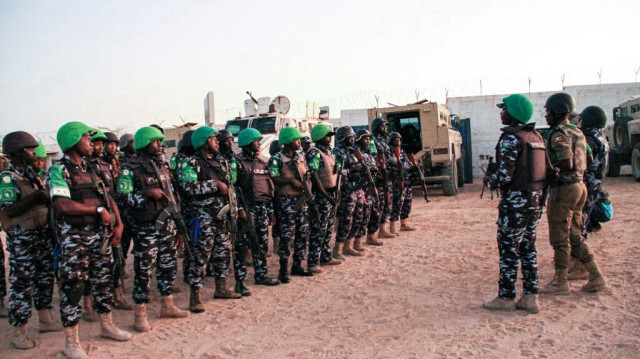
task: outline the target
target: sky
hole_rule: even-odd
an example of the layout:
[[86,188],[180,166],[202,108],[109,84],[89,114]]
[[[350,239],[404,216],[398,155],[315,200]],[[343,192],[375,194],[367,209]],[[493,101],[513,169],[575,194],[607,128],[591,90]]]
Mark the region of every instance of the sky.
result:
[[445,103],[446,97],[534,91],[561,90],[563,85],[577,85],[636,81],[640,63],[639,32],[640,0],[578,1],[462,0],[430,1],[329,0],[317,1],[118,1],[51,1],[0,0],[0,135],[21,129],[32,133],[55,131],[67,121],[82,121],[90,125],[132,131],[149,124],[178,125],[184,120],[204,123],[203,101],[208,91],[215,93],[216,123],[223,123],[242,112],[247,90],[257,97],[285,95],[292,101],[292,115],[303,115],[306,100],[330,106],[330,117],[339,117],[339,110],[374,107],[379,96],[379,105],[413,103],[417,97]]

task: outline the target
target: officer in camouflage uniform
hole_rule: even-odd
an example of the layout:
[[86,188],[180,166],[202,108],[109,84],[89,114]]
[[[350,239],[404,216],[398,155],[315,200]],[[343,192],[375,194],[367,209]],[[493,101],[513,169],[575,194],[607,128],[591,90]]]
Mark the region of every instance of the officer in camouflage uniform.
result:
[[269,160],[270,173],[277,190],[278,219],[280,228],[280,239],[278,253],[280,261],[279,281],[285,284],[290,282],[287,265],[290,254],[290,246],[292,239],[294,243],[294,251],[291,275],[312,276],[313,274],[302,267],[301,263],[305,258],[306,242],[309,235],[308,206],[303,195],[303,184],[295,175],[292,166],[297,166],[299,174],[306,177],[307,165],[303,155],[299,152],[301,148],[300,139],[303,137],[297,128],[287,127],[279,132],[279,141],[283,149]]
[[132,293],[135,304],[134,327],[137,332],[148,332],[151,328],[147,320],[146,305],[149,300],[149,285],[154,264],[156,264],[156,274],[158,290],[162,296],[160,318],[184,318],[189,316],[188,312],[178,309],[173,303],[172,289],[177,271],[176,252],[177,243],[175,217],[166,211],[170,208],[176,209],[177,205],[172,185],[170,171],[162,156],[162,142],[164,135],[154,127],[149,126],[138,129],[134,137],[134,148],[137,152],[137,157],[129,157],[127,162],[123,164],[117,190],[124,198],[133,223],[132,228],[134,235],[134,285]]
[[47,156],[46,149],[42,142],[37,141],[38,145],[35,149],[36,157],[33,167],[34,172],[41,178],[44,180],[46,179],[46,175],[44,171]]
[[312,180],[312,193],[315,199],[314,201],[319,211],[319,219],[310,222],[311,226],[307,262],[309,270],[313,273],[320,273],[324,271],[317,265],[335,265],[342,264],[341,260],[332,258],[330,242],[332,237],[335,219],[337,181],[338,174],[336,161],[330,146],[334,133],[330,125],[326,124],[317,124],[311,130],[311,139],[317,146],[310,147],[306,154],[306,159],[310,176]]
[[[392,201],[391,192],[391,177],[387,175],[385,180],[385,174],[387,174],[387,170],[391,153],[388,143],[388,122],[382,118],[375,118],[370,125],[373,134],[372,141],[376,148],[377,152],[376,158],[378,167],[380,171],[380,175],[378,178],[377,188],[379,197],[379,202],[381,205],[381,210],[379,215],[373,215],[369,224],[368,229],[370,233],[375,233],[379,230],[379,237],[384,238],[395,238],[398,234],[390,234],[386,228],[386,223],[389,219]],[[378,219],[378,223],[372,223],[374,219]]]
[[116,185],[119,177],[121,165],[119,159],[117,155],[117,151],[119,146],[119,138],[114,133],[110,132],[104,132],[106,139],[104,141],[104,145],[103,160],[111,166],[111,170],[114,178]]
[[[27,334],[26,326],[31,315],[31,301],[33,301],[39,317],[39,332],[62,331],[60,325],[53,320],[51,310],[53,306],[52,299],[54,282],[53,265],[53,248],[47,223],[48,199],[42,179],[37,175],[32,167],[36,158],[35,149],[38,145],[34,137],[23,131],[8,133],[3,140],[3,151],[12,158],[7,167],[0,175],[0,220],[3,228],[6,232],[7,249],[9,253],[10,281],[11,286],[8,307],[9,323],[14,328],[11,342],[16,349],[32,349],[36,344]],[[0,289],[5,290],[4,265],[4,251],[0,251],[2,258],[2,281]]]
[[302,154],[306,156],[306,155],[308,151],[312,145],[312,141],[310,137],[309,136],[305,136],[301,139],[301,143],[302,151],[301,149]]
[[408,156],[402,148],[402,139],[400,134],[396,132],[392,132],[388,138],[388,142],[391,152],[388,168],[389,177],[391,178],[392,202],[390,217],[390,234],[399,234],[396,222],[400,219],[401,224],[400,231],[415,231],[415,229],[409,225],[408,220],[412,206],[412,175],[415,169]]
[[[538,289],[537,254],[535,246],[537,224],[541,213],[541,201],[542,189],[546,175],[546,162],[544,141],[541,136],[535,129],[535,123],[529,123],[534,111],[533,105],[527,97],[519,94],[514,94],[503,98],[503,103],[497,104],[501,110],[501,124],[508,126],[501,129],[503,133],[496,146],[497,171],[487,174],[483,182],[491,189],[500,189],[502,194],[500,199],[497,235],[499,254],[499,292],[496,298],[483,304],[484,308],[491,310],[512,311],[518,308],[533,314],[539,312],[538,297]],[[516,283],[519,262],[522,262],[523,295],[516,304]]]
[[[94,301],[93,306],[100,317],[101,325],[101,336],[124,342],[131,338],[131,334],[116,327],[113,323],[111,315],[113,278],[111,274],[112,258],[110,243],[117,246],[123,229],[115,202],[104,190],[104,185],[94,166],[89,166],[83,157],[91,156],[93,150],[89,137],[97,131],[80,122],[69,122],[58,129],[57,142],[64,154],[61,160],[49,169],[48,182],[56,214],[57,235],[62,249],[60,257],[60,275],[62,284],[60,291],[60,311],[66,339],[63,353],[69,358],[82,358],[86,355],[79,345],[78,332],[78,323],[81,313],[79,302],[84,291],[85,282],[89,281]],[[106,250],[102,251],[103,242],[107,243]]]
[[[243,285],[247,275],[245,258],[250,247],[253,258],[255,284],[273,286],[280,284],[279,280],[267,276],[268,226],[275,221],[273,209],[270,205],[274,197],[274,185],[270,177],[270,173],[266,163],[258,157],[262,135],[256,129],[248,128],[241,131],[238,136],[238,145],[242,150],[236,157],[238,165],[238,175],[236,185],[239,203],[239,217],[246,218],[239,223],[239,230],[234,248],[234,267],[236,279],[235,291],[245,296],[250,295],[250,291]],[[250,226],[248,222],[249,214],[256,237],[252,239]]]
[[555,275],[553,280],[547,285],[540,289],[540,293],[568,295],[570,289],[567,279],[569,260],[569,246],[571,246],[571,255],[586,266],[589,275],[589,281],[581,288],[585,291],[594,292],[608,288],[606,282],[599,269],[593,254],[585,242],[581,232],[583,223],[582,211],[587,195],[587,189],[582,181],[584,172],[587,166],[587,146],[584,136],[576,126],[569,124],[568,114],[575,109],[575,101],[568,93],[556,93],[548,98],[545,105],[547,123],[552,127],[549,134],[547,150],[549,164],[552,168],[550,180],[550,189],[547,213],[549,225],[549,238],[554,251]]
[[344,259],[343,255],[360,256],[364,255],[363,251],[360,251],[354,248],[362,249],[360,237],[356,238],[357,242],[352,245],[356,236],[357,224],[362,222],[364,202],[364,195],[363,186],[365,181],[364,177],[360,172],[364,170],[354,155],[354,149],[355,133],[350,126],[346,126],[339,128],[336,132],[336,136],[338,141],[338,145],[334,150],[334,155],[345,180],[341,187],[341,200],[338,209],[338,224],[336,238],[332,254],[334,258],[340,259]]
[[[204,312],[204,308],[201,303],[199,294],[209,257],[213,258],[213,269],[215,277],[215,288],[214,298],[229,299],[236,299],[241,298],[240,294],[230,291],[227,287],[231,245],[230,235],[226,220],[235,210],[229,207],[236,205],[229,202],[229,188],[235,180],[237,163],[233,162],[229,163],[218,155],[218,148],[217,130],[207,126],[203,126],[194,131],[191,140],[196,153],[188,160],[187,164],[181,171],[180,186],[194,212],[195,219],[190,219],[192,226],[192,232],[201,233],[191,245],[191,256],[189,263],[188,279],[190,287],[190,312],[199,313]],[[222,212],[226,205],[228,212]]]
[[[363,208],[363,220],[358,226],[356,237],[363,237],[367,234],[366,243],[370,245],[379,246],[383,245],[383,242],[378,240],[378,236],[377,232],[379,224],[379,220],[383,204],[379,202],[378,192],[374,193],[369,185],[364,187],[365,199],[365,204]],[[363,158],[369,169],[376,184],[379,182],[377,180],[380,176],[380,172],[376,161],[377,149],[371,139],[372,135],[367,129],[361,129],[356,132],[356,141],[355,146],[361,151]],[[375,227],[371,228],[372,221],[376,223]]]
[[[123,223],[124,227],[121,242],[124,257],[127,258],[131,246],[131,242],[134,235],[132,227],[134,226],[128,213],[128,209],[126,205],[127,201],[127,195],[117,194],[116,199]],[[134,147],[134,134],[123,134],[119,140],[119,147],[122,154],[118,158],[118,173],[117,177],[119,182],[119,172],[121,171],[121,167],[130,160],[137,157]]]
[[[174,172],[174,177],[178,179],[178,183],[182,175],[182,171],[186,166],[189,159],[195,152],[191,142],[191,137],[194,131],[190,130],[184,133],[182,139],[179,141],[178,150],[176,157],[176,168]],[[187,196],[182,190],[180,185],[178,185],[176,193],[177,192],[181,200],[181,210],[183,218],[186,219],[195,218]],[[183,276],[183,281],[188,284],[189,257],[187,252],[188,248],[183,245],[183,253],[178,253],[178,257],[184,258],[182,262]]]
[[[271,235],[273,243],[273,254],[277,254],[279,246],[280,239],[280,235],[279,216],[277,210],[278,207],[277,202],[277,196],[274,196],[271,206],[273,210],[275,221],[271,225]],[[277,139],[272,141],[269,147],[269,154],[271,158],[281,151],[282,147]]]
[[[8,317],[8,310],[5,304],[4,299],[7,293],[6,284],[5,264],[4,259],[4,250],[1,240],[0,242],[0,318]],[[0,226],[0,232],[2,231],[1,224]]]

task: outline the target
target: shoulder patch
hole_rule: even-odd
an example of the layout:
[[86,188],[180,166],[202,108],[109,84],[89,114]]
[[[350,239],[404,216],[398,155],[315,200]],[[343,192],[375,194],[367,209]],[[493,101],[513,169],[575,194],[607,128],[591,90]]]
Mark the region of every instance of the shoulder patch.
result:
[[56,164],[50,167],[49,176],[50,194],[52,198],[57,196],[62,197],[71,198],[69,187],[64,177],[63,172],[63,166],[59,164]]
[[182,164],[182,168],[179,174],[179,181],[182,182],[190,182],[197,181],[198,177],[196,172],[186,161]]
[[12,180],[12,175],[5,173],[0,176],[0,203],[13,202],[17,200],[17,192],[14,184]]
[[512,141],[510,140],[502,140],[500,143],[500,147],[506,149],[511,148],[512,144]]
[[562,135],[557,135],[559,136],[556,136],[553,140],[554,143],[564,141],[564,139]]
[[124,194],[129,194],[133,193],[133,181],[132,174],[131,170],[127,168],[123,168],[118,183],[117,189],[117,193]]

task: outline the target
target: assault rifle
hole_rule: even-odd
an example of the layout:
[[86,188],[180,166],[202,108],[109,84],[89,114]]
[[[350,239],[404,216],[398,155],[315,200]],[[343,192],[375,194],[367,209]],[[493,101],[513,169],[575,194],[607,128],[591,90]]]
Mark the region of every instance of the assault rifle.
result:
[[[480,167],[481,170],[485,176],[489,176],[496,172],[498,168],[498,164],[497,163],[493,161],[493,156],[487,156],[481,155],[481,159],[482,161],[485,157],[489,160],[488,161],[486,168],[486,170],[481,164]],[[483,187],[481,193],[480,198],[483,198],[484,191],[487,186],[483,180]],[[493,199],[494,197],[493,195],[494,189],[490,189],[490,198]],[[497,191],[496,189],[496,193],[498,194]]]
[[421,185],[423,192],[423,196],[426,202],[429,203],[430,201],[428,196],[427,187],[422,169],[418,164],[414,154],[410,153],[408,157],[410,161],[414,166],[417,170],[420,179]]
[[290,168],[294,173],[295,179],[301,182],[303,191],[303,196],[308,205],[310,210],[310,214],[314,217],[313,219],[320,222],[320,213],[314,201],[308,181],[308,171],[304,176],[301,174],[297,165],[297,158],[298,154],[297,153],[289,163]]
[[378,155],[378,160],[379,160],[384,182],[383,183],[383,208],[386,208],[388,205],[388,197],[389,193],[388,184],[388,172],[386,168],[386,159],[385,155],[382,153]]
[[394,147],[393,152],[396,159],[399,173],[399,186],[401,190],[404,187],[403,170],[403,165],[401,159],[401,149],[399,145],[398,147]]
[[230,169],[228,160],[223,159],[219,159],[220,164],[224,167],[224,172],[225,182],[228,187],[228,192],[227,199],[228,203],[224,206],[216,216],[220,220],[227,222],[231,238],[232,243],[235,243],[236,237],[238,231],[237,224],[237,208],[236,195],[235,188],[231,180]]
[[343,180],[343,175],[342,170],[344,159],[342,156],[340,159],[336,156],[336,164],[335,169],[337,174],[335,195],[334,199],[336,204],[332,210],[330,215],[334,217],[336,216],[338,207],[340,206],[341,197],[342,193],[341,192],[341,188]]
[[376,185],[368,165],[364,160],[364,158],[360,150],[355,146],[353,153],[355,157],[365,172],[365,176],[367,180],[375,205],[379,208],[378,199],[378,193]]
[[258,236],[255,225],[255,220],[248,206],[248,202],[247,202],[241,187],[237,187],[237,194],[246,212],[246,216],[247,226],[242,228],[238,233],[238,235],[242,235],[248,233],[253,253],[259,253],[260,248],[258,242]]

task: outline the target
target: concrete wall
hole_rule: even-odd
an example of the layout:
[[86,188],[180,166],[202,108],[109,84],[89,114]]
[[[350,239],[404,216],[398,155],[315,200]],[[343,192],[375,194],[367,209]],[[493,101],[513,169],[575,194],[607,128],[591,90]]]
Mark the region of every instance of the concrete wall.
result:
[[[494,95],[449,98],[446,105],[452,114],[456,114],[463,118],[470,118],[472,143],[474,176],[482,176],[478,161],[480,155],[493,155],[495,146],[501,132],[500,111],[496,106],[507,94],[498,94]],[[612,123],[612,109],[624,101],[635,95],[640,95],[640,83],[620,83],[611,84],[576,86],[566,86],[563,91],[569,93],[575,98],[578,112],[588,106],[594,105],[604,108],[610,118],[608,123]],[[544,104],[549,96],[559,91],[534,92],[527,94],[534,104],[535,110],[532,121],[536,122],[538,126],[546,126]]]

